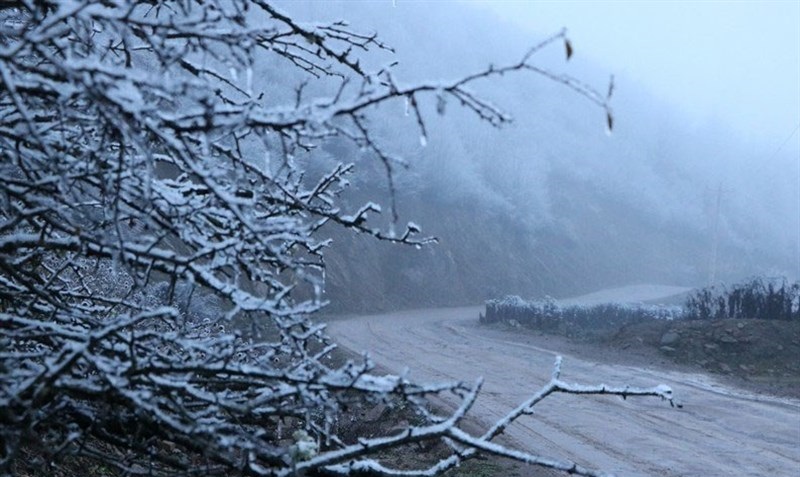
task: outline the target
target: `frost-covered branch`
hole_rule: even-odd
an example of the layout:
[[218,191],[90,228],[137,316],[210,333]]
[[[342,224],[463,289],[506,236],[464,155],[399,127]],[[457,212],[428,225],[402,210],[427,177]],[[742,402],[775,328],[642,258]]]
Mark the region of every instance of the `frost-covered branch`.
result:
[[[330,356],[335,345],[309,316],[323,307],[325,227],[335,226],[397,244],[420,245],[430,242],[412,222],[403,231],[385,230],[373,218],[383,210],[377,203],[349,206],[342,196],[358,166],[342,156],[326,171],[311,168],[321,148],[335,140],[353,144],[386,167],[393,222],[397,222],[393,173],[408,164],[381,144],[370,117],[376,109],[393,102],[409,102],[424,144],[428,134],[420,102],[435,98],[442,113],[449,98],[495,127],[511,120],[501,109],[472,92],[469,85],[515,71],[532,71],[569,86],[607,110],[607,101],[573,80],[536,67],[534,49],[513,65],[489,68],[449,81],[403,85],[388,67],[371,73],[361,60],[373,50],[393,51],[372,33],[361,33],[343,22],[305,23],[263,1],[167,0],[0,2],[0,475],[13,474],[29,451],[44,453],[41,467],[56,466],[73,457],[95,460],[128,475],[288,475],[311,468],[340,474],[366,470],[404,476],[379,464],[381,451],[418,442],[446,439],[454,454],[429,468],[406,475],[428,475],[445,470],[480,450],[507,456],[514,452],[491,441],[538,401],[530,401],[480,436],[470,436],[457,427],[478,395],[478,387],[457,383],[424,386],[396,376],[376,376],[368,359],[331,365]],[[421,420],[398,435],[348,441],[343,430],[355,407],[403,404]],[[574,387],[555,379],[536,399],[556,392],[637,395],[648,391]],[[276,69],[299,85],[284,97],[258,79]],[[453,394],[460,398],[460,408],[445,418],[430,410],[430,397]],[[561,33],[540,47],[566,39]],[[514,454],[528,463],[540,458]],[[560,468],[542,458],[540,464]]]
[[[512,410],[480,436],[475,436],[462,429],[457,425],[477,398],[478,384],[471,393],[464,397],[461,404],[448,420],[438,424],[425,427],[410,428],[406,432],[390,437],[364,441],[343,452],[357,452],[360,447],[371,451],[400,443],[409,443],[434,437],[445,437],[461,445],[461,449],[455,448],[453,454],[440,460],[428,468],[411,470],[392,469],[371,458],[350,461],[346,464],[340,464],[326,467],[328,471],[346,475],[356,471],[360,472],[369,471],[382,475],[423,476],[436,475],[457,465],[462,461],[471,458],[479,451],[505,457],[524,463],[566,472],[570,474],[593,477],[609,476],[605,472],[584,467],[572,462],[560,460],[512,448],[493,441],[510,425],[523,416],[532,414],[535,406],[549,396],[556,393],[618,396],[624,399],[635,396],[642,397],[658,397],[674,405],[672,391],[668,386],[662,385],[651,388],[611,387],[604,385],[590,385],[568,384],[560,379],[561,365],[560,355],[556,360],[552,379],[530,398]],[[327,456],[321,455],[315,460],[324,462]]]

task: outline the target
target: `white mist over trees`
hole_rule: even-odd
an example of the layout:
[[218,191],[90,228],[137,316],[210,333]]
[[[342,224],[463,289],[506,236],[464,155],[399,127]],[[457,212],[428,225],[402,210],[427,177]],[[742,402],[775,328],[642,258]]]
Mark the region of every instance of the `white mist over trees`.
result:
[[[645,282],[706,285],[710,279],[713,254],[716,247],[716,280],[735,281],[754,274],[797,276],[800,221],[797,162],[793,147],[746,142],[721,124],[692,125],[677,111],[625,77],[617,77],[613,107],[616,122],[613,136],[603,133],[603,113],[557,85],[524,75],[504,78],[498,84],[475,85],[475,89],[508,109],[516,121],[498,130],[483,128],[478,121],[449,104],[446,120],[430,119],[428,147],[420,147],[416,137],[394,134],[398,129],[412,127],[415,119],[386,112],[378,131],[413,163],[397,180],[414,189],[400,203],[400,212],[440,239],[439,246],[419,252],[359,244],[351,248],[338,240],[329,256],[331,266],[329,294],[335,305],[350,309],[473,303],[508,292],[525,296],[574,294],[608,286]],[[455,2],[399,2],[395,8],[389,2],[286,2],[283,7],[318,20],[347,17],[380,33],[398,51],[398,79],[442,78],[493,62],[514,59],[532,36],[467,4]],[[560,55],[547,51],[541,60],[602,89],[607,84],[609,70],[588,62],[577,44],[574,59],[564,67]],[[368,189],[381,181],[366,180]],[[434,112],[436,104],[422,105]]]
[[[550,75],[535,64],[537,49],[504,67],[483,67],[445,82],[398,83],[391,69],[373,70],[359,59],[388,48],[380,39],[341,22],[311,23],[282,12],[267,1],[127,1],[3,2],[0,9],[0,351],[0,474],[9,476],[31,448],[44,458],[24,464],[51,473],[69,456],[100,462],[122,475],[213,475],[290,476],[312,471],[329,474],[434,475],[481,451],[580,475],[602,475],[595,470],[506,447],[494,439],[553,393],[655,396],[673,403],[669,387],[642,388],[576,385],[562,381],[560,358],[548,383],[482,433],[472,435],[460,427],[480,391],[481,382],[421,385],[400,376],[376,376],[369,360],[333,365],[328,360],[335,346],[309,316],[323,307],[326,234],[331,228],[401,245],[425,245],[416,225],[378,227],[368,218],[382,210],[377,204],[345,201],[341,194],[360,174],[344,153],[352,146],[389,182],[404,163],[389,154],[395,142],[381,140],[391,134],[425,138],[428,104],[443,101],[494,126],[508,121],[504,113],[468,88],[507,74]],[[414,411],[417,421],[396,435],[346,440],[340,435],[352,407],[367,404],[402,405]],[[377,460],[382,450],[443,438],[450,452],[429,467],[404,471],[389,469]],[[383,108],[402,106],[408,101],[411,126],[380,132],[373,127]],[[560,76],[557,81],[605,109],[604,98]],[[451,395],[458,404],[451,414],[439,415],[429,397]],[[390,203],[414,192],[401,179],[388,189]],[[559,33],[541,45],[563,52],[565,37]],[[332,97],[317,94],[333,83]],[[283,96],[280,86],[295,90]]]

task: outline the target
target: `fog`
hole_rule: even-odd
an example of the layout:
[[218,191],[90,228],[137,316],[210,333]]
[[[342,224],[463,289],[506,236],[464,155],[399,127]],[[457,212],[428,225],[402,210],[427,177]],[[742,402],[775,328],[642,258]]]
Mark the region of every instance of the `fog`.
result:
[[[377,33],[395,52],[376,51],[365,66],[376,69],[397,60],[393,75],[400,84],[454,79],[487,66],[516,62],[533,45],[566,26],[576,52],[568,63],[559,43],[539,54],[540,65],[559,74],[567,73],[603,92],[614,74],[614,132],[607,134],[604,111],[566,87],[525,71],[475,86],[476,90],[515,117],[512,125],[495,130],[453,102],[443,105],[446,114],[438,115],[436,95],[419,98],[428,133],[423,142],[414,115],[407,115],[404,103],[376,110],[370,119],[384,148],[408,161],[408,170],[396,170],[397,202],[401,223],[411,219],[441,242],[421,250],[382,245],[365,236],[353,239],[330,228],[335,243],[328,256],[328,296],[334,309],[360,310],[471,304],[502,294],[567,296],[607,287],[644,283],[696,286],[760,275],[800,276],[800,145],[798,98],[797,26],[791,15],[771,3],[762,6],[715,4],[718,23],[706,23],[710,5],[684,12],[679,8],[634,7],[552,3],[362,2],[282,2],[280,7],[307,21],[347,20],[357,30]],[[312,169],[338,161],[356,161],[359,172],[347,201],[355,207],[367,198],[391,207],[383,165],[372,156],[345,143],[332,143],[304,158]],[[284,78],[278,63],[270,76],[272,94],[290,96],[279,85],[291,85],[296,78]],[[307,89],[314,94],[330,94],[335,81],[312,81]],[[389,228],[389,213],[375,222]]]
[[558,25],[569,26],[572,40],[583,47],[574,60],[594,59],[620,76],[639,83],[683,112],[684,118],[696,123],[721,122],[728,124],[740,135],[764,142],[765,146],[776,145],[784,140],[798,124],[800,93],[800,5],[796,2],[767,1],[763,2],[724,1],[706,2],[525,2],[493,1],[480,4],[503,20],[532,32],[549,30]]

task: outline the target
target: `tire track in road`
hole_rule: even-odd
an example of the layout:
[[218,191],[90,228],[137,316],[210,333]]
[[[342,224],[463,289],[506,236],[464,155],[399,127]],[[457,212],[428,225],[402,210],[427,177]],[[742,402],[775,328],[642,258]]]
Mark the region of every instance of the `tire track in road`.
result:
[[[759,396],[726,386],[704,376],[628,366],[615,366],[570,356],[565,358],[563,379],[588,384],[608,383],[648,386],[663,382],[672,386],[685,408],[673,409],[658,400],[555,395],[539,404],[533,417],[527,416],[507,431],[512,444],[527,451],[575,461],[587,466],[630,476],[658,475],[662,476],[797,475],[800,468],[800,401]],[[498,332],[482,333],[474,326],[479,307],[408,311],[330,321],[329,332],[340,344],[354,351],[369,351],[377,363],[394,372],[402,372],[406,366],[411,370],[409,378],[419,381],[473,381],[481,375],[485,378],[483,392],[473,410],[473,417],[486,427],[528,397],[549,379],[554,355],[560,351],[523,343],[519,334]]]

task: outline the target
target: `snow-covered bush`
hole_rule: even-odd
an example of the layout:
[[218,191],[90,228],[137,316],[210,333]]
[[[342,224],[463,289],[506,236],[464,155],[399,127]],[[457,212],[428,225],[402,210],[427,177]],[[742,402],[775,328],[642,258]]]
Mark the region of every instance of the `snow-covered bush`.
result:
[[[392,472],[374,459],[380,450],[443,437],[454,451],[426,472],[444,471],[480,450],[582,474],[592,471],[499,446],[490,441],[547,394],[577,390],[555,376],[534,398],[476,437],[458,427],[476,397],[480,384],[418,385],[398,376],[372,376],[369,359],[331,367],[326,359],[335,346],[309,316],[323,307],[325,226],[337,226],[399,244],[424,245],[413,223],[398,232],[376,228],[366,217],[381,211],[374,203],[348,211],[340,197],[356,167],[344,159],[316,175],[304,167],[327,140],[350,141],[372,155],[386,169],[390,187],[393,169],[406,164],[382,149],[370,133],[369,112],[389,101],[406,102],[425,138],[425,125],[418,101],[456,102],[493,126],[510,119],[467,88],[471,83],[515,71],[531,71],[562,83],[605,108],[607,99],[566,78],[541,69],[530,62],[539,48],[565,41],[561,33],[528,52],[518,64],[490,68],[449,82],[402,85],[388,68],[365,71],[359,56],[376,49],[390,51],[372,34],[359,33],[345,23],[303,24],[263,0],[93,0],[0,2],[0,376],[0,475],[12,474],[20,456],[32,447],[46,455],[40,465],[57,467],[72,455],[94,460],[123,475],[293,475],[312,468],[342,474],[358,471]],[[393,437],[344,442],[337,436],[336,417],[353,403],[402,402],[420,414],[421,423]],[[276,78],[273,68],[289,71],[282,78],[302,77],[290,99],[253,78]],[[426,397],[454,393],[462,404],[449,416],[431,414]],[[580,388],[580,392],[671,397],[669,389]],[[308,95],[305,81],[315,93],[333,85],[330,95]]]
[[501,321],[514,322],[537,329],[558,332],[573,335],[597,334],[617,330],[623,326],[651,320],[665,320],[682,319],[686,316],[683,307],[672,305],[655,305],[631,303],[610,303],[590,305],[561,305],[550,297],[540,300],[526,301],[516,296],[508,296],[500,299],[492,299],[485,302],[486,313],[483,322],[490,323]]
[[800,282],[791,283],[785,278],[776,278],[754,277],[746,281],[728,286],[722,285],[706,287],[693,291],[686,300],[687,319],[698,320],[741,319],[760,319],[773,320],[800,321]]

